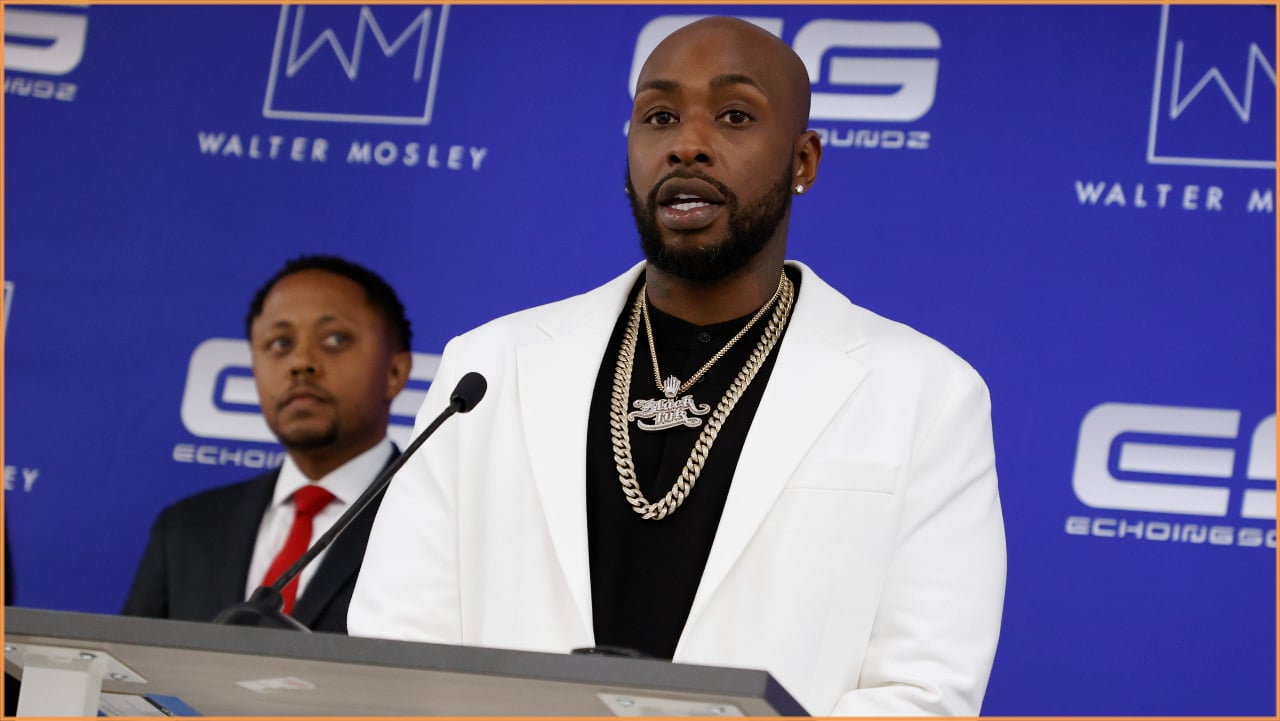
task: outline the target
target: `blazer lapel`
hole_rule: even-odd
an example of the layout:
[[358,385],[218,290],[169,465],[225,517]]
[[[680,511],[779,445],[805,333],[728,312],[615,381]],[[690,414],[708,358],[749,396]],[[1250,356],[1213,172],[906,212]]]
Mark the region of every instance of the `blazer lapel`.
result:
[[849,302],[801,263],[802,271],[802,287],[787,331],[777,349],[778,357],[745,442],[711,550],[686,625],[692,624],[738,559],[817,438],[865,377],[867,368],[853,360],[848,353],[866,340],[852,325],[844,321]]
[[[329,606],[344,584],[355,576],[361,565],[371,528],[383,496],[381,492],[362,513],[341,533],[324,554],[319,566],[296,602],[292,614],[293,618],[310,627]],[[384,470],[401,452],[393,443],[392,453],[383,466]]]
[[565,305],[538,324],[546,339],[517,348],[521,424],[527,437],[533,475],[554,549],[587,630],[592,628],[586,507],[586,433],[593,387],[611,333],[642,263],[613,281]]
[[[245,591],[248,581],[248,575],[262,519],[271,501],[274,488],[279,473],[278,469],[254,478],[244,486],[244,491],[237,504],[237,509],[228,520],[229,526],[225,547],[211,547],[217,554],[226,554],[226,558],[231,559],[230,565],[224,566],[215,562],[207,564],[208,568],[227,568],[226,576],[215,580],[211,587],[217,598],[214,602],[215,614],[223,609],[246,600]],[[262,579],[253,579],[255,586],[261,585]]]

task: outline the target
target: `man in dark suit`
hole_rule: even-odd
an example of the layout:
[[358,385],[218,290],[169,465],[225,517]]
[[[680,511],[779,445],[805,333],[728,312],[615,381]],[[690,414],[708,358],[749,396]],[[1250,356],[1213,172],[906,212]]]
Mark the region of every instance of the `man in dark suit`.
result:
[[[223,609],[245,599],[257,586],[272,582],[307,545],[319,537],[398,453],[386,436],[391,402],[403,388],[411,371],[410,326],[396,293],[379,276],[360,266],[332,256],[305,256],[289,262],[255,294],[246,321],[254,375],[264,418],[287,452],[281,468],[243,482],[193,495],[163,510],[156,521],[124,609],[124,614],[209,622]],[[313,630],[345,633],[347,609],[379,498],[284,592],[286,612]]]

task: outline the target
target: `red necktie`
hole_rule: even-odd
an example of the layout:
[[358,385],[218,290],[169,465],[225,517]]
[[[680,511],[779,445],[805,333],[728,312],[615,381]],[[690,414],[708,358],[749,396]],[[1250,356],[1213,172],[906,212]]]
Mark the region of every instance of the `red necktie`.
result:
[[[295,511],[294,520],[284,545],[272,563],[262,584],[269,585],[294,564],[306,551],[311,541],[314,516],[324,508],[334,499],[334,495],[322,487],[314,485],[308,485],[299,489],[293,496]],[[287,614],[292,613],[297,593],[299,580],[296,576],[282,591],[283,601],[283,612]]]

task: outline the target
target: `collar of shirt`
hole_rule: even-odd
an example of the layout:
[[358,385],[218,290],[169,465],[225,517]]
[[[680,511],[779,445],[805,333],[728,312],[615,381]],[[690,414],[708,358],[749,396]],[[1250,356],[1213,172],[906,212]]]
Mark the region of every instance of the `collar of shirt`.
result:
[[[283,546],[294,517],[291,497],[298,489],[311,482],[287,454],[275,484],[272,501],[264,513],[257,536],[245,585],[245,599],[264,581],[265,575]],[[345,510],[358,498],[387,463],[394,449],[390,440],[384,438],[381,442],[344,464],[316,482],[335,495],[335,500],[326,506],[314,519],[311,544],[330,529]],[[327,550],[316,557],[300,574],[298,594],[299,599],[327,554]]]
[[[391,455],[392,445],[389,439],[384,438],[381,442],[362,453],[315,482],[333,494],[342,507],[353,503],[382,469]],[[301,471],[291,457],[286,454],[274,490],[271,507],[277,509],[289,503],[292,496],[296,491],[312,482]]]

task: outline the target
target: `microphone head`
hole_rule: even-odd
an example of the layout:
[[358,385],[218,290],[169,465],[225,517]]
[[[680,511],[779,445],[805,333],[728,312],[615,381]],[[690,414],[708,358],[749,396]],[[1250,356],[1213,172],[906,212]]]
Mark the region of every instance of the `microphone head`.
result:
[[450,399],[451,405],[460,413],[466,413],[473,409],[484,396],[487,390],[487,382],[483,375],[476,372],[469,372],[460,379],[453,392]]

